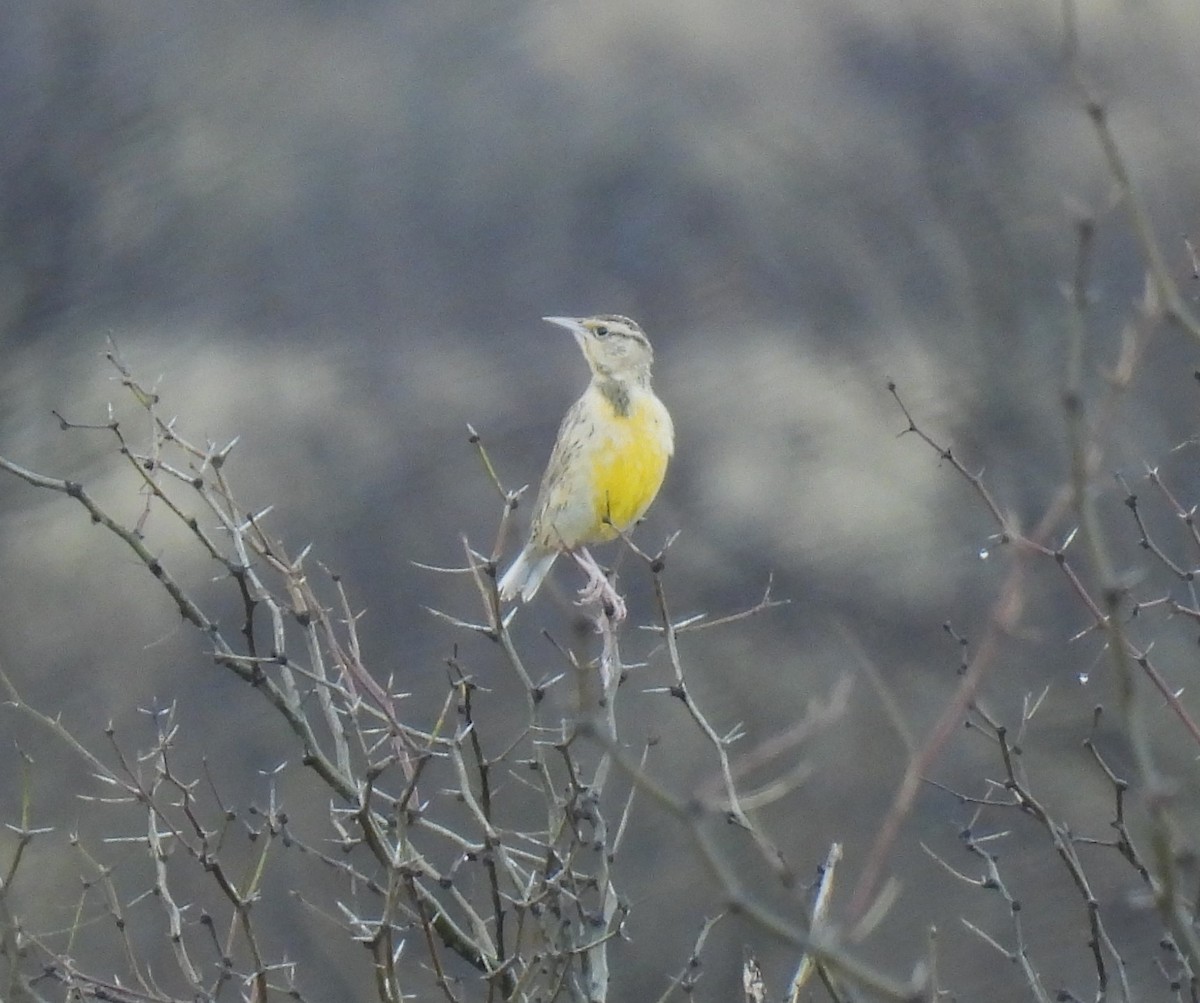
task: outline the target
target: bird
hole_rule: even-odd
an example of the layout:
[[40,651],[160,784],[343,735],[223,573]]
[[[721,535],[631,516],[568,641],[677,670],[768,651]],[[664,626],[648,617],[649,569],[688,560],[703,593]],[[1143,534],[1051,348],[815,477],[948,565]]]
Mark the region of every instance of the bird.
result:
[[592,373],[588,386],[564,416],[536,497],[529,540],[498,582],[499,597],[503,602],[532,600],[559,554],[570,553],[588,574],[588,583],[580,592],[581,602],[602,601],[613,621],[623,620],[626,606],[588,550],[587,545],[609,541],[631,528],[646,512],[661,488],[674,447],[674,428],[670,413],[651,387],[653,348],[642,328],[630,318],[612,313],[580,318],[553,316],[542,319],[572,332]]

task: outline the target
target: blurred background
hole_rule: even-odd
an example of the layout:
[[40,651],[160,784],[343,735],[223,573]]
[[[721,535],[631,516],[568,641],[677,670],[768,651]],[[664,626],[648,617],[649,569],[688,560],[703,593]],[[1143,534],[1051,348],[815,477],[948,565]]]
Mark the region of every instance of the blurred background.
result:
[[[445,691],[444,661],[462,639],[421,607],[473,614],[471,585],[415,566],[461,564],[463,536],[490,551],[501,507],[466,435],[478,429],[506,486],[537,483],[560,417],[587,380],[577,348],[541,315],[617,312],[639,319],[657,347],[656,385],[677,420],[678,456],[638,541],[652,550],[675,531],[667,582],[677,613],[724,614],[755,603],[771,575],[784,608],[684,643],[691,684],[720,732],[743,722],[748,750],[782,731],[849,678],[847,711],[793,754],[809,779],[763,821],[803,874],[838,840],[855,875],[904,768],[905,748],[859,666],[871,662],[917,735],[932,724],[954,690],[960,652],[943,627],[979,634],[1008,565],[970,488],[911,436],[885,385],[893,379],[920,422],[979,471],[1018,523],[1036,522],[1065,476],[1061,390],[1075,214],[1085,208],[1098,218],[1087,380],[1098,393],[1145,280],[1137,248],[1063,58],[1061,10],[1047,1],[725,3],[720,0],[413,4],[364,0],[197,4],[44,0],[0,8],[0,453],[44,473],[82,480],[120,513],[140,510],[133,483],[102,432],[62,432],[50,411],[97,423],[123,394],[102,358],[109,337],[194,440],[241,438],[230,468],[247,507],[274,505],[273,528],[297,550],[309,541],[367,611],[360,627],[369,664],[435,705]],[[0,662],[35,702],[93,739],[110,719],[141,728],[136,708],[178,699],[196,741],[264,770],[289,753],[249,694],[215,672],[146,572],[72,503],[3,476],[0,491]],[[1084,68],[1103,100],[1179,283],[1195,296],[1186,245],[1200,205],[1200,8],[1184,0],[1088,0],[1078,13]],[[988,688],[995,713],[1016,726],[1024,696],[1050,690],[1027,735],[1047,802],[1093,835],[1104,836],[1111,795],[1079,748],[1096,705],[1112,698],[1099,641],[1068,642],[1089,620],[1052,567],[1030,582],[1030,612]],[[948,793],[927,789],[892,861],[901,898],[860,950],[892,972],[908,974],[937,924],[945,979],[965,999],[1025,999],[1018,972],[959,923],[996,921],[998,904],[950,878],[918,848],[921,840],[952,858],[967,814]],[[622,863],[636,895],[614,999],[653,999],[684,962],[715,893],[678,854],[678,833],[648,813]],[[1164,462],[1182,499],[1200,494],[1184,444],[1195,431],[1195,345],[1167,329],[1154,337],[1106,439],[1104,502],[1122,511],[1106,472]],[[1017,830],[1007,846],[1039,901],[1037,943],[1049,985],[1088,985],[1085,914],[1038,830]],[[711,783],[714,765],[679,706],[640,691],[668,679],[650,636],[629,640],[651,659],[625,700],[629,740],[663,736],[654,772],[682,795]],[[777,985],[793,958],[734,924],[705,957],[712,999],[734,992],[744,944],[753,944]],[[570,629],[574,570],[560,567],[556,584],[517,617],[533,656],[556,657],[539,632]],[[980,796],[1000,768],[988,743],[964,733],[934,771],[939,782]],[[1098,857],[1099,891],[1112,923],[1145,928],[1130,869]],[[216,573],[180,540],[161,557],[198,590]],[[653,618],[646,575],[630,562],[624,575],[635,623]],[[1181,677],[1195,665],[1195,638],[1184,633],[1157,653]],[[1170,744],[1177,725],[1163,715],[1164,761],[1187,774],[1194,749]],[[1150,947],[1129,961],[1137,977],[1159,986]],[[463,655],[484,676],[495,653],[468,646]],[[15,804],[13,778],[0,781],[0,804]],[[71,820],[81,809],[67,796],[54,809]]]

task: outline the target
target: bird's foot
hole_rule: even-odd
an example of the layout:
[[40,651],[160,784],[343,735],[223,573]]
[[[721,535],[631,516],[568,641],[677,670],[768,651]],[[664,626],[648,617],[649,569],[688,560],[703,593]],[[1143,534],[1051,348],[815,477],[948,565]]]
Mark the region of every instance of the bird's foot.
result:
[[610,581],[605,571],[595,560],[585,548],[573,555],[578,564],[584,569],[588,576],[588,580],[578,593],[578,604],[582,606],[599,605],[612,624],[618,624],[625,620],[627,613],[626,603]]

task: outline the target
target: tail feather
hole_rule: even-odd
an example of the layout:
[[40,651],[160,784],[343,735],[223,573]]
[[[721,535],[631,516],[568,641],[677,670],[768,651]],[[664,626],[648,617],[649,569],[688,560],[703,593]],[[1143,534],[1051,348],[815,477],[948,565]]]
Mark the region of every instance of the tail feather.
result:
[[531,548],[527,546],[502,576],[498,584],[501,601],[511,601],[519,595],[522,601],[527,602],[534,597],[558,555],[556,551],[545,553],[531,552]]

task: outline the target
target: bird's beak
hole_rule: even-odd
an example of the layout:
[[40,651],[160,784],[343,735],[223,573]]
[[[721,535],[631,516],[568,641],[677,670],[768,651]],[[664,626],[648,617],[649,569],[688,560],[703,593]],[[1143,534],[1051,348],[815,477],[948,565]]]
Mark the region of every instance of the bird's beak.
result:
[[569,317],[551,316],[541,318],[547,322],[565,328],[572,331],[577,331],[581,329],[582,325],[579,319]]
[[555,316],[542,317],[544,321],[569,330],[575,337],[582,348],[586,341],[587,330],[583,325],[581,320],[576,318]]

